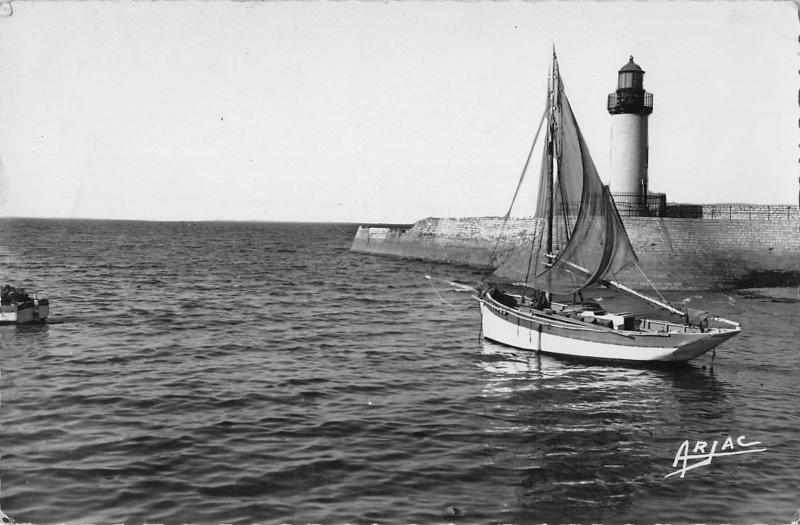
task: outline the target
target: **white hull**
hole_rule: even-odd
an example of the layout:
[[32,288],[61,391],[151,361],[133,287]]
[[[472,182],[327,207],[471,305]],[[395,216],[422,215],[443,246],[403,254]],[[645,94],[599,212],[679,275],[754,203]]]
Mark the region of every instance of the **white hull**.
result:
[[548,318],[538,318],[535,313],[528,313],[480,300],[483,336],[487,339],[517,348],[553,354],[605,360],[644,362],[684,362],[695,358],[709,351],[739,332],[739,328],[717,329],[702,333],[641,332],[595,328],[591,325],[579,326]]

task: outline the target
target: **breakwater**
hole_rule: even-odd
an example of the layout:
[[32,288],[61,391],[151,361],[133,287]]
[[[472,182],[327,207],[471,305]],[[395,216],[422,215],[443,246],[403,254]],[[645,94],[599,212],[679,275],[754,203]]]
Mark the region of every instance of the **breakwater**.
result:
[[[668,205],[662,217],[623,217],[629,236],[639,258],[639,266],[656,287],[665,290],[706,290],[775,285],[797,285],[800,281],[800,213],[797,206],[732,204],[692,205]],[[531,242],[537,219],[532,218],[472,217],[468,218],[426,218],[412,225],[360,226],[352,243],[351,251],[462,264],[490,270],[511,251],[523,244]],[[619,279],[637,288],[648,288],[648,282],[635,267],[620,274]]]

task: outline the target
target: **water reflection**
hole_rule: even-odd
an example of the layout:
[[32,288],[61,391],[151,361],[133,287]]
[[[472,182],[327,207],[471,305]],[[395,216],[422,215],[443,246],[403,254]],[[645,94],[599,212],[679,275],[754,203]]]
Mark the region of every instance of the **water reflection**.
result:
[[724,391],[711,370],[692,365],[669,369],[655,369],[582,362],[538,354],[484,341],[477,364],[484,372],[483,395],[492,402],[493,412],[484,415],[486,440],[496,466],[507,470],[515,492],[517,506],[513,520],[608,520],[631,508],[636,492],[644,487],[663,484],[663,475],[670,467],[673,437],[664,430],[696,417],[696,397],[702,396],[711,408],[727,413]]
[[8,357],[10,352],[16,349],[27,352],[34,351],[39,351],[46,342],[49,336],[49,326],[45,323],[40,324],[14,325],[8,325],[0,326],[0,346],[4,351],[4,357]]
[[661,382],[680,390],[691,391],[702,391],[710,401],[723,396],[725,384],[716,377],[712,361],[711,366],[688,363],[666,366],[631,364],[606,363],[556,356],[518,349],[482,339],[480,348],[482,359],[476,364],[488,374],[484,393],[491,394],[495,388],[508,392],[506,382],[521,379],[540,379],[567,378],[580,381],[583,387],[586,381],[600,388],[612,388],[617,385],[654,387],[656,383]]
[[481,340],[481,355],[485,358],[478,362],[478,366],[490,374],[497,376],[498,380],[502,381],[515,376],[524,376],[541,377],[542,363],[542,355],[534,352],[520,350],[507,346],[494,343],[486,340]]

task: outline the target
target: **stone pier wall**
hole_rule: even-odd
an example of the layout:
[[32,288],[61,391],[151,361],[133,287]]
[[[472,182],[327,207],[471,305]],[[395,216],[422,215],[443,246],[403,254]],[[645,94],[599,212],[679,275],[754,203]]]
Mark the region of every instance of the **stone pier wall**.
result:
[[[661,290],[705,290],[776,284],[794,284],[800,281],[800,216],[797,206],[754,206],[748,211],[745,205],[714,205],[714,214],[725,206],[730,206],[728,218],[674,218],[636,217],[624,218],[627,231],[639,258],[639,265],[650,280]],[[506,222],[497,217],[472,218],[430,218],[422,220],[412,226],[359,227],[351,248],[355,252],[378,254],[470,265],[479,268],[493,268],[503,256],[516,247],[532,240],[537,219],[511,219]],[[635,287],[642,288],[649,286],[638,269],[627,269],[619,279]]]

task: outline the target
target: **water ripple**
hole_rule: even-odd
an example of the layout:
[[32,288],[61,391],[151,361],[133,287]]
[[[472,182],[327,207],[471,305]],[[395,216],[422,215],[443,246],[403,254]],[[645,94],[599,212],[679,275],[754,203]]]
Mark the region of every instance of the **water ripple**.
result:
[[[692,301],[745,321],[745,333],[694,364],[674,370],[600,366],[517,351],[480,340],[477,310],[468,293],[425,279],[425,274],[471,284],[479,277],[473,270],[444,265],[350,254],[353,225],[158,223],[5,219],[0,222],[0,257],[3,281],[46,290],[54,299],[51,323],[39,327],[0,327],[1,372],[0,439],[3,511],[18,520],[39,523],[253,523],[257,522],[516,523],[788,522],[796,510],[797,432],[796,390],[798,305],[705,294]],[[721,440],[743,434],[769,448],[765,453],[715,458],[712,465],[691,471],[684,479],[666,477],[682,440]]]

